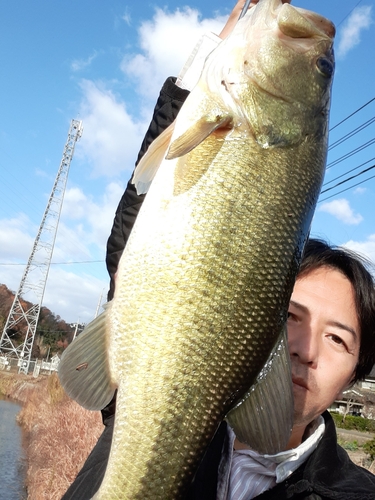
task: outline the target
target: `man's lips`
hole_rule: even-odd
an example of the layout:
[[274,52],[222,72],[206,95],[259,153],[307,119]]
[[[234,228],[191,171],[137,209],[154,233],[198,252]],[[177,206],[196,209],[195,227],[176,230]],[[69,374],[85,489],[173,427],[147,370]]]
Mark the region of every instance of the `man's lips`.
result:
[[293,384],[301,387],[305,389],[309,389],[308,388],[307,384],[304,379],[299,377],[293,376],[292,375],[292,380]]

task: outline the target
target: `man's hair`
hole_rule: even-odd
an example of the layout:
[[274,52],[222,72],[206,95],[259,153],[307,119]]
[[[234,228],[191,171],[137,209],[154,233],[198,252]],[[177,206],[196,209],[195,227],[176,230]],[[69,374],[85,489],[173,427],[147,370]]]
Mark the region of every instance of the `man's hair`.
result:
[[306,244],[304,251],[301,265],[297,278],[298,279],[321,267],[327,267],[340,271],[352,284],[355,295],[355,303],[359,321],[360,329],[360,349],[358,362],[354,376],[353,382],[363,379],[369,374],[375,363],[375,287],[374,278],[368,270],[371,266],[370,262],[356,253],[342,247],[331,246],[326,241],[315,239],[309,239]]

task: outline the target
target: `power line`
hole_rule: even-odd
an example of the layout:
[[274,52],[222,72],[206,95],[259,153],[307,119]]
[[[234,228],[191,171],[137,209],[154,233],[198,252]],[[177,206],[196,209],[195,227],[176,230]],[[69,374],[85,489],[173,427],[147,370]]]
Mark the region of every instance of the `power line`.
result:
[[371,119],[357,127],[357,128],[353,130],[344,136],[333,143],[328,147],[328,151],[336,147],[355,135],[366,128],[370,125],[375,121],[375,117],[372,117]]
[[324,200],[319,200],[318,203],[320,203],[338,195],[346,191],[364,183],[374,178],[375,178],[375,175],[372,176],[364,180],[349,187],[334,194],[323,199]]
[[375,138],[372,138],[371,140],[354,149],[348,153],[335,160],[327,165],[326,170],[340,163],[346,159],[365,149],[371,145],[375,143]]
[[349,16],[356,8],[362,1],[363,0],[359,0],[357,3],[345,17],[341,20],[339,24],[337,24],[336,28],[338,28]]
[[320,194],[322,194],[336,188],[336,187],[352,180],[369,171],[375,168],[375,165],[371,165],[373,166],[367,168],[353,176],[350,177],[342,181],[341,181],[334,186],[333,186],[322,191],[321,192]]
[[324,183],[322,187],[324,187],[329,184],[348,174],[374,160],[375,160],[375,157],[373,157],[359,165],[336,177],[331,180]]
[[345,118],[329,130],[330,132],[336,128],[350,118],[360,111],[368,105],[375,100],[375,97],[369,100],[369,101],[359,108]]

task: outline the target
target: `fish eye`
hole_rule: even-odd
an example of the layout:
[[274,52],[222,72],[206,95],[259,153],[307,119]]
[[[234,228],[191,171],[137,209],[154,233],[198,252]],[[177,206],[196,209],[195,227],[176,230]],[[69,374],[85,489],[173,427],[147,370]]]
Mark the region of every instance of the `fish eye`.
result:
[[334,67],[331,61],[325,57],[323,56],[322,56],[317,59],[316,64],[317,67],[320,73],[324,76],[328,78],[332,76],[334,69]]

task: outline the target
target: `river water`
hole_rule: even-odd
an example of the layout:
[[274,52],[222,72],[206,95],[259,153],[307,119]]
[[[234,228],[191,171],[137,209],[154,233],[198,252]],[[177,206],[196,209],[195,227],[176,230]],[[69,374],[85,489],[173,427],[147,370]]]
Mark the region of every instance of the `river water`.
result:
[[22,437],[21,430],[16,421],[16,416],[20,409],[19,405],[4,399],[0,396],[0,500],[25,500],[27,496],[24,486],[25,474],[25,468],[24,455],[22,445]]

